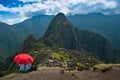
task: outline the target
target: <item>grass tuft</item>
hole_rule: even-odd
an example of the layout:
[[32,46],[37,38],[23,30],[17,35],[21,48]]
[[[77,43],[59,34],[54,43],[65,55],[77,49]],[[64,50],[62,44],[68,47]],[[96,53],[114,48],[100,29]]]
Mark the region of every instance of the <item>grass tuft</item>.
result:
[[10,74],[0,78],[0,80],[7,80],[17,75],[16,73],[12,73]]

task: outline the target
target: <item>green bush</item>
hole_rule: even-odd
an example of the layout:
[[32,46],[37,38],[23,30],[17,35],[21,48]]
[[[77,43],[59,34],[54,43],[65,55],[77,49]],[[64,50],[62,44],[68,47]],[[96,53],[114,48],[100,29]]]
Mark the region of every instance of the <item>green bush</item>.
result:
[[52,58],[55,58],[59,60],[63,59],[64,61],[66,58],[64,56],[58,53],[52,53]]
[[78,62],[77,65],[77,67],[85,67],[83,64]]
[[89,67],[84,65],[84,64],[78,62],[77,65],[77,71],[88,70],[89,70]]
[[10,73],[11,72],[6,71],[2,71],[1,73],[0,71],[0,77],[2,77]]
[[110,67],[120,67],[120,64],[108,64],[112,66]]
[[93,69],[95,71],[100,71],[105,72],[111,69],[113,67],[109,64],[98,64],[94,66]]

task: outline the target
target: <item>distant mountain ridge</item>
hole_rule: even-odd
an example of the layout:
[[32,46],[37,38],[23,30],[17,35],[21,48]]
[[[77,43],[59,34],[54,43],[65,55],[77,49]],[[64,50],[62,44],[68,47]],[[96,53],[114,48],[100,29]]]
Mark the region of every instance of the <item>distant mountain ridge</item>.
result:
[[44,35],[44,33],[47,28],[47,26],[48,26],[50,21],[53,17],[54,16],[42,15],[38,15],[40,16],[36,16],[26,20],[20,23],[15,24],[13,25],[16,30],[23,33],[27,35],[32,34],[37,38],[39,38]]

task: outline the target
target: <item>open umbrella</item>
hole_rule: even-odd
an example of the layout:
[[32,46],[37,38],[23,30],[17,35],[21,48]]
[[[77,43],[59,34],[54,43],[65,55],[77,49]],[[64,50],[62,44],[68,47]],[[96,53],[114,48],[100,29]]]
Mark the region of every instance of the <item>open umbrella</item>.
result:
[[23,53],[16,55],[14,59],[14,60],[17,64],[21,64],[25,65],[33,63],[34,60],[33,57],[28,54],[24,53]]

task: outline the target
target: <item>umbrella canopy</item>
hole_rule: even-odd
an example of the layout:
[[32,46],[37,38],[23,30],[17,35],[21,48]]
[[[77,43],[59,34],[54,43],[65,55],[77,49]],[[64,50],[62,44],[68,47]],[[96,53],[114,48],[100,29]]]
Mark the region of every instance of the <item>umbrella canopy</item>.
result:
[[24,64],[25,65],[33,63],[34,60],[33,57],[28,54],[24,53],[20,54],[19,54],[15,56],[14,61],[18,64]]

